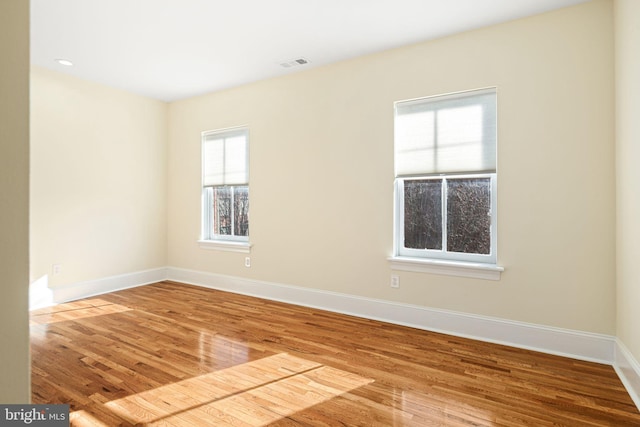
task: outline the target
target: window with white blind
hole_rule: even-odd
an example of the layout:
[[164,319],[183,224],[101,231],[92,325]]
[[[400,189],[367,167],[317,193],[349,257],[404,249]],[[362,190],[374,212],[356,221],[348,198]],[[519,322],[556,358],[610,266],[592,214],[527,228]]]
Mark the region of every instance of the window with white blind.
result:
[[249,237],[249,141],[247,128],[235,128],[226,130],[203,132],[202,138],[202,241],[247,242]]
[[496,89],[487,89],[399,102],[395,104],[395,257],[422,258],[492,264],[496,264]]

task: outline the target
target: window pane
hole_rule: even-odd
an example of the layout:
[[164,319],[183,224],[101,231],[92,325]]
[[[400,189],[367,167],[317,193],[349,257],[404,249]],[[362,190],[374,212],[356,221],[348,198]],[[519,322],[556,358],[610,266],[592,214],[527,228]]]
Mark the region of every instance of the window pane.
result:
[[442,180],[404,180],[404,247],[412,249],[442,249]]
[[447,250],[453,252],[481,254],[490,254],[491,238],[491,218],[490,213],[491,199],[490,192],[491,187],[489,178],[477,178],[473,179],[448,179],[447,184]]
[[231,187],[215,187],[213,190],[213,231],[214,235],[231,235],[232,218],[231,215]]
[[248,236],[249,222],[248,216],[249,208],[248,186],[237,186],[233,187],[234,195],[234,235],[239,236]]

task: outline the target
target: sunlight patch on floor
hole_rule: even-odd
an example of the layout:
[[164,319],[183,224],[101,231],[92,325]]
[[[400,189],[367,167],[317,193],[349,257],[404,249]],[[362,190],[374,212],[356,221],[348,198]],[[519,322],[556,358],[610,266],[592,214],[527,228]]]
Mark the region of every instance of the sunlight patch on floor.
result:
[[49,324],[67,321],[72,321],[92,317],[131,311],[132,309],[128,307],[110,302],[97,298],[83,300],[60,304],[35,310],[30,313],[30,325],[36,325]]
[[146,425],[163,424],[193,425],[224,424],[260,426],[268,424],[373,382],[373,380],[287,354],[282,353],[161,387],[109,402],[104,405],[119,416],[132,422]]

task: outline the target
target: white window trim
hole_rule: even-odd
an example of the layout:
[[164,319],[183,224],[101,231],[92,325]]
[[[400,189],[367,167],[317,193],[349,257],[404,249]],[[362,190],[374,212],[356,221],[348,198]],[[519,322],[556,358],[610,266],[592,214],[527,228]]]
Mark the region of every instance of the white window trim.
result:
[[243,242],[226,240],[198,240],[197,242],[200,248],[202,249],[241,253],[250,253],[251,251],[252,244],[248,242]]
[[[388,258],[392,269],[399,270],[449,275],[494,280],[500,280],[501,273],[505,269],[497,265],[497,173],[495,164],[485,170],[475,168],[471,170],[452,170],[448,172],[444,170],[406,170],[399,172],[398,165],[396,158],[396,179],[394,187],[394,226],[393,255]],[[441,251],[433,250],[415,250],[408,248],[404,248],[403,229],[404,207],[402,182],[406,179],[417,179],[431,177],[435,178],[439,176],[445,178],[457,176],[461,178],[465,175],[489,175],[491,179],[491,249],[489,255],[475,254],[465,254],[446,251],[446,245]],[[472,92],[479,95],[483,92],[496,94],[496,87],[473,91],[468,91],[430,97],[435,101],[458,98]],[[427,98],[396,102],[394,120],[397,119],[398,105],[410,103],[420,104],[432,102]],[[446,233],[445,238],[442,244],[446,244]],[[446,197],[445,191],[442,197]]]
[[504,270],[503,267],[493,264],[464,262],[460,261],[440,260],[425,258],[417,258],[409,257],[394,256],[387,258],[393,270],[426,273],[473,278],[497,281],[501,279],[501,274]]
[[[208,208],[211,203],[209,189],[215,186],[204,186],[204,157],[202,153],[204,138],[211,135],[231,133],[238,131],[244,131],[248,140],[249,136],[249,129],[246,124],[241,126],[233,127],[216,130],[205,131],[201,133],[201,218],[201,238],[197,240],[198,246],[202,249],[242,253],[250,253],[251,247],[250,236],[240,236],[218,235],[208,233],[208,228],[211,221],[211,212]],[[233,184],[229,186],[242,185],[249,187],[249,182],[241,184]],[[247,156],[247,161],[246,168],[249,169],[249,159]]]

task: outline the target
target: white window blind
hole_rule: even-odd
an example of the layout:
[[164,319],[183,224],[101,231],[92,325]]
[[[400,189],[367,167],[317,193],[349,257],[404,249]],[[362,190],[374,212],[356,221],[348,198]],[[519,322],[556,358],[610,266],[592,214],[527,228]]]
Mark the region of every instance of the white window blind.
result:
[[395,169],[397,177],[415,176],[447,173],[496,172],[496,93],[494,88],[400,102],[395,103]]
[[249,180],[249,161],[248,138],[248,130],[244,128],[203,134],[203,186],[237,185],[242,184],[248,184]]

